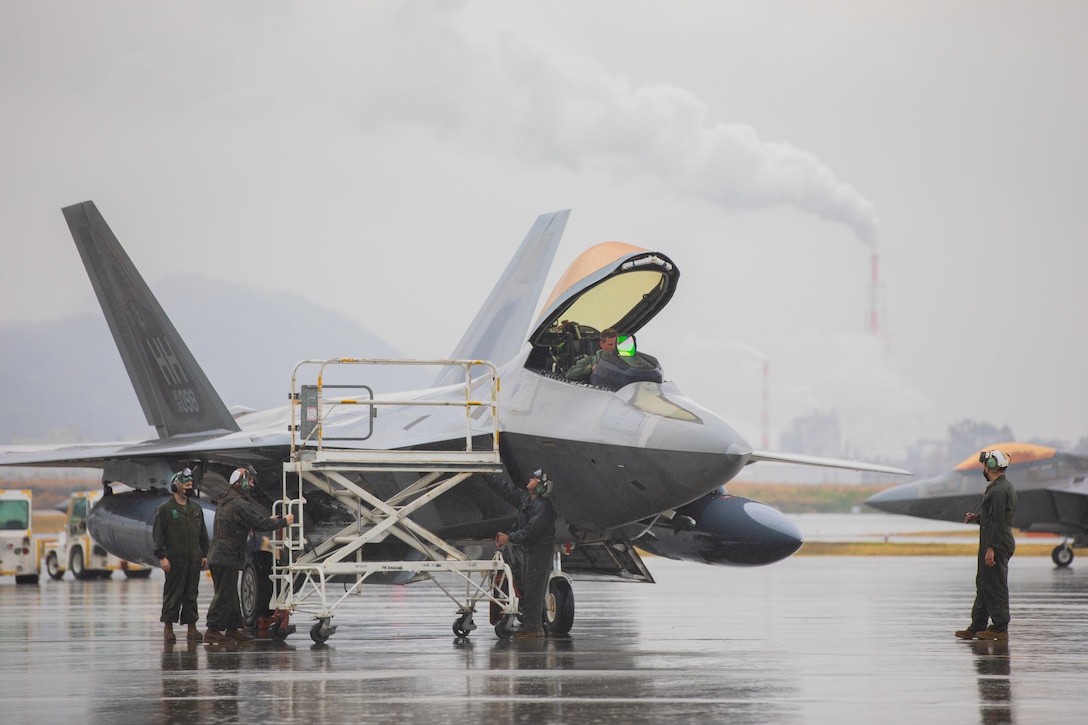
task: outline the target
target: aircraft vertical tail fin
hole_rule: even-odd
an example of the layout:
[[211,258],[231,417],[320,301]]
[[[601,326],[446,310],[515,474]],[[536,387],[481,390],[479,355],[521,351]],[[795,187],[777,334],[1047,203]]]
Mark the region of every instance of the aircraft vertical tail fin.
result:
[[[556,250],[571,210],[563,210],[539,216],[462,338],[451,354],[449,359],[489,360],[497,365],[502,365],[517,355],[523,346]],[[435,380],[436,387],[458,383],[464,373],[447,367]]]
[[64,208],[63,212],[149,425],[155,426],[160,438],[214,431],[238,431],[239,427],[216,392],[186,345],[93,203],[88,201]]

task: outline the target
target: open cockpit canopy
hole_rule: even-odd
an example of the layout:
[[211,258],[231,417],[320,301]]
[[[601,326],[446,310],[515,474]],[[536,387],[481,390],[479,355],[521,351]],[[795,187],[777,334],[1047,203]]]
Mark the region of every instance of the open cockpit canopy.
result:
[[[632,336],[661,311],[675,292],[680,270],[665,255],[618,242],[608,242],[591,247],[574,261],[557,284],[530,339],[533,349],[526,367],[550,373],[562,373],[583,355],[593,355],[599,348],[600,332],[612,327],[622,336]],[[636,354],[652,361],[640,352]]]

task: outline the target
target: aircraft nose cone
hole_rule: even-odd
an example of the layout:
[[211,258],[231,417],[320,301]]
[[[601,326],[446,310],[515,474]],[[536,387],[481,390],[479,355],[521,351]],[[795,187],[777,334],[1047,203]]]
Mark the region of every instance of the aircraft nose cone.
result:
[[865,503],[875,508],[889,513],[905,515],[909,515],[913,504],[918,500],[918,486],[914,482],[893,487],[877,493],[867,499]]

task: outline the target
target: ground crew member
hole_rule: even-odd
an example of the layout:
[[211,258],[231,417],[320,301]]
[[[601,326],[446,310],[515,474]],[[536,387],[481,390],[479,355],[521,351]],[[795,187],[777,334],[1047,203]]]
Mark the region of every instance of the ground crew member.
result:
[[194,501],[190,500],[194,494],[192,472],[188,467],[173,474],[170,485],[173,496],[157,508],[153,524],[153,551],[166,575],[160,621],[164,622],[164,641],[176,642],[172,624],[177,621],[188,626],[187,640],[200,642],[203,638],[195,625],[199,618],[197,604],[198,588],[201,569],[206,569],[209,546],[209,539],[202,508]]
[[553,560],[556,512],[549,498],[551,483],[540,469],[532,474],[525,489],[517,488],[507,480],[488,476],[489,487],[518,509],[517,523],[510,533],[499,532],[495,538],[496,546],[514,545],[520,558],[516,582],[520,591],[519,597],[521,608],[520,625],[513,637],[543,637],[542,620],[545,597]]
[[1010,616],[1008,578],[1008,563],[1015,550],[1015,540],[1011,529],[1017,505],[1017,493],[1004,474],[1011,461],[1010,454],[997,450],[981,452],[979,460],[983,465],[983,472],[988,484],[984,492],[978,513],[970,512],[965,515],[965,523],[979,523],[980,531],[976,584],[976,597],[972,608],[971,623],[967,629],[954,632],[961,639],[1007,640]]
[[214,592],[207,616],[208,628],[204,635],[204,642],[212,644],[228,641],[246,642],[254,639],[242,630],[244,623],[241,613],[238,591],[238,577],[245,564],[246,542],[250,531],[273,531],[293,523],[294,517],[290,514],[283,518],[266,516],[258,510],[251,497],[251,492],[256,484],[256,473],[252,467],[236,469],[229,478],[230,488],[217,505],[211,549],[208,555],[208,564],[213,580]]

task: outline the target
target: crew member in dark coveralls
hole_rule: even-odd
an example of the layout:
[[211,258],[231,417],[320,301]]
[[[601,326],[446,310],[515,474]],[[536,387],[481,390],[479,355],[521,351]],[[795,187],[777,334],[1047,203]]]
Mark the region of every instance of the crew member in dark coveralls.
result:
[[490,487],[512,505],[518,508],[517,524],[510,533],[498,532],[495,545],[502,547],[512,543],[519,549],[520,559],[519,573],[516,582],[520,591],[521,624],[513,637],[543,637],[542,619],[545,595],[553,560],[556,513],[548,497],[551,483],[541,470],[537,470],[529,480],[525,489],[516,487],[504,479],[487,476]]
[[983,466],[984,476],[989,483],[984,492],[979,512],[966,514],[964,523],[978,523],[980,527],[979,549],[976,579],[976,597],[972,608],[971,623],[967,629],[954,632],[961,639],[1007,640],[1010,616],[1008,578],[1008,563],[1015,550],[1015,540],[1011,529],[1017,505],[1017,493],[1004,474],[1011,461],[1011,455],[998,450],[982,451],[979,459]]
[[207,616],[208,629],[204,635],[205,642],[213,644],[228,641],[248,642],[254,639],[242,630],[244,622],[241,613],[238,590],[238,575],[245,565],[247,539],[250,531],[273,531],[293,523],[294,517],[290,514],[283,518],[266,516],[258,510],[252,500],[250,492],[256,484],[256,472],[251,467],[235,469],[229,480],[230,488],[217,504],[211,549],[208,555],[208,565],[213,578],[214,592]]
[[175,621],[188,625],[187,640],[199,642],[203,637],[195,625],[199,618],[197,601],[200,573],[207,565],[209,539],[202,508],[190,498],[194,495],[192,472],[188,467],[172,476],[170,485],[173,496],[157,508],[153,524],[153,551],[166,575],[160,621],[164,622],[164,640],[169,643],[177,641],[172,626]]

